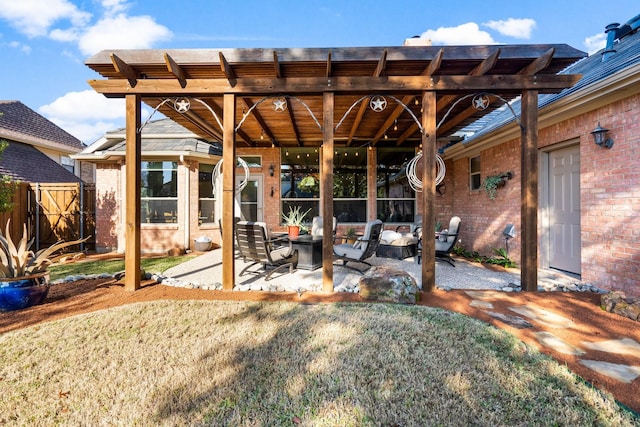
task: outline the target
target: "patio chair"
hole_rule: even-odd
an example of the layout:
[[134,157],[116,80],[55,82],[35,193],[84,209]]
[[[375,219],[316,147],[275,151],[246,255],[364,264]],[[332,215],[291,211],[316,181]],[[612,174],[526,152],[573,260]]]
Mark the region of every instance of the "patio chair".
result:
[[277,246],[278,243],[282,243],[288,240],[287,236],[283,236],[273,239],[268,239],[266,224],[262,222],[240,221],[236,225],[236,237],[240,254],[245,262],[253,262],[241,271],[239,275],[242,276],[250,268],[258,264],[262,264],[264,271],[248,271],[254,274],[266,274],[265,280],[269,280],[272,274],[278,271],[281,271],[288,267],[291,274],[295,269],[297,264],[297,252],[291,250],[291,246]]
[[[334,245],[334,259],[338,261],[342,260],[342,264],[335,263],[334,265],[346,267],[362,274],[371,266],[366,260],[375,254],[379,243],[383,225],[382,221],[378,219],[367,223],[364,230],[364,235],[357,240],[355,244],[346,243],[342,244]],[[354,267],[346,265],[350,262],[362,263],[368,266],[365,270],[360,270]]]
[[[455,267],[454,260],[450,255],[458,239],[461,222],[461,218],[455,216],[450,219],[449,228],[438,233],[435,243],[435,253],[436,259],[440,259]],[[422,252],[422,242],[420,239],[417,258],[418,263],[420,263]]]

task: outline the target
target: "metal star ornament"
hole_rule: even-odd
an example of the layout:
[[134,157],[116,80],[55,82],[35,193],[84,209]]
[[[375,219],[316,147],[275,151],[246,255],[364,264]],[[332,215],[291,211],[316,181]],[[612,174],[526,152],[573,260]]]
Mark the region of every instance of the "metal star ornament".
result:
[[385,98],[383,96],[377,95],[370,99],[370,108],[375,112],[381,112],[385,110],[387,106],[387,102]]
[[174,108],[177,112],[182,113],[186,113],[190,108],[190,103],[189,99],[185,98],[179,98],[181,99],[176,99],[174,102]]
[[473,97],[473,107],[477,110],[481,111],[486,109],[490,104],[490,101],[488,96],[484,94],[479,94]]
[[287,102],[285,98],[284,97],[280,97],[273,100],[273,108],[275,112],[282,112],[286,110],[287,108]]

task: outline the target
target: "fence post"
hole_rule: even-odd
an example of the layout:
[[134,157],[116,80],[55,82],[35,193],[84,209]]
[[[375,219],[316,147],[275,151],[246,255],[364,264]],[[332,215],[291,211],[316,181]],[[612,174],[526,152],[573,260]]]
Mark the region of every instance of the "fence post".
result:
[[35,224],[35,238],[36,250],[40,250],[40,183],[36,183],[35,199],[36,203]]
[[[79,217],[80,233],[80,239],[84,239],[84,217],[85,213],[84,204],[84,183],[80,181],[80,213]],[[85,251],[85,244],[86,243],[82,242],[80,247],[81,251]]]

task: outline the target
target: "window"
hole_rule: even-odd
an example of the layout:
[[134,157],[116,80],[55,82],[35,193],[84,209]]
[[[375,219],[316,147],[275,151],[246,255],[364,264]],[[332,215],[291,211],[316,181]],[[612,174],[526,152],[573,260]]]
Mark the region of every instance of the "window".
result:
[[163,161],[141,161],[141,222],[146,223],[177,223],[177,162]]
[[69,157],[67,156],[61,156],[61,165],[67,170],[73,174],[75,174],[75,161]]
[[334,184],[334,212],[338,222],[342,223],[347,222],[366,222],[367,216],[367,161],[366,148],[339,148],[334,151],[334,172],[333,176]]
[[480,156],[475,156],[477,157],[470,158],[470,190],[476,190],[480,189],[481,183],[481,175],[480,160]]
[[377,204],[377,218],[385,222],[413,222],[415,215],[415,193],[409,184],[406,173],[406,163],[416,155],[412,148],[384,148],[380,147],[377,152],[378,159],[376,184]]
[[319,148],[296,148],[283,148],[281,155],[282,160],[281,171],[281,178],[282,212],[289,212],[290,207],[300,206],[301,211],[304,212],[311,208],[311,210],[304,220],[310,222],[313,216],[320,215],[319,198],[320,194],[319,153]]
[[213,193],[212,176],[214,165],[199,163],[199,224],[208,223],[214,223],[214,217],[215,196]]
[[248,167],[253,168],[261,167],[262,163],[262,158],[259,156],[250,156],[242,155],[241,158],[246,162]]

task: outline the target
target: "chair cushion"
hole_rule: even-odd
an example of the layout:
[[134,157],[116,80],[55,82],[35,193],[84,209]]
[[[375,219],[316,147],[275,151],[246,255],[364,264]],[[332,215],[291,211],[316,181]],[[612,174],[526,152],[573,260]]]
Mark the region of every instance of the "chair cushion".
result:
[[381,243],[386,244],[390,244],[397,239],[400,239],[403,235],[400,233],[390,230],[383,230],[381,234]]
[[334,246],[334,251],[337,255],[346,257],[350,258],[359,259],[365,251],[359,248],[355,248],[350,244],[340,244]]
[[273,250],[270,253],[271,259],[275,262],[281,261],[287,258],[290,254],[290,249],[288,246],[284,246]]
[[401,237],[392,241],[390,245],[397,246],[406,246],[417,243],[418,239],[414,235],[410,234],[408,235],[404,235]]

